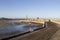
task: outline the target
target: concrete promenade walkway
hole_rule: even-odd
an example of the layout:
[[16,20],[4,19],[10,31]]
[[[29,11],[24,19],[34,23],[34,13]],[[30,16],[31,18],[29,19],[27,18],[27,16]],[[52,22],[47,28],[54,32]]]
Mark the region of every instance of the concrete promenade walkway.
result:
[[60,28],[51,38],[50,40],[60,40]]
[[45,28],[34,32],[21,36],[11,39],[9,40],[52,40],[52,36],[56,34],[55,33],[59,30],[59,27],[56,26],[58,25],[52,22],[47,22],[47,27]]

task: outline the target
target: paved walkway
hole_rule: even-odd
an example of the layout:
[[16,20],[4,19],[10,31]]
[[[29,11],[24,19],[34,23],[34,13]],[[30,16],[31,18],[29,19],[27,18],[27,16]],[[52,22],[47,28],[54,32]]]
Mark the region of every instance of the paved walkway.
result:
[[[22,37],[20,36],[20,37],[17,37],[10,40],[50,40],[50,39],[53,40],[53,39],[52,39],[53,37],[52,36],[56,33],[56,31],[58,31],[59,29],[56,24],[51,22],[47,24],[48,27],[44,29],[40,30],[36,32],[33,32],[33,33],[26,35]],[[52,38],[51,38],[52,37]]]
[[60,28],[51,38],[50,40],[60,40]]

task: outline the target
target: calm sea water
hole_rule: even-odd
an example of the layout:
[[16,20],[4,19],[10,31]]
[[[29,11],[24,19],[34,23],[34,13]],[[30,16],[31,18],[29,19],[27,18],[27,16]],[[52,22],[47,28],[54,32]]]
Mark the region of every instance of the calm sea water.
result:
[[33,30],[39,28],[34,25],[24,24],[22,25],[13,25],[1,26],[0,29],[0,38],[2,38],[6,36],[14,35],[20,33],[28,32],[30,28],[33,29]]

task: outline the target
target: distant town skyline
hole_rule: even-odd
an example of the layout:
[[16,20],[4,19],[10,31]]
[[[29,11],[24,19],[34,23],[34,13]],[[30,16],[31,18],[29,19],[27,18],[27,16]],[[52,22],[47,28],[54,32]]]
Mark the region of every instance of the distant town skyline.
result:
[[1,17],[12,18],[26,18],[27,15],[29,18],[37,18],[35,17],[44,18],[60,18],[60,0],[0,0],[0,19]]

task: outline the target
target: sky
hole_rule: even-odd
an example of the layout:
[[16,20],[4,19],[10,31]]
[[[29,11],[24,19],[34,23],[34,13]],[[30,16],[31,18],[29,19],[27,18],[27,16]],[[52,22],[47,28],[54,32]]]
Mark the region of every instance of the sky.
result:
[[27,17],[36,18],[36,17],[43,18],[60,18],[60,0],[0,0],[0,17],[14,18],[25,18],[27,15]]

